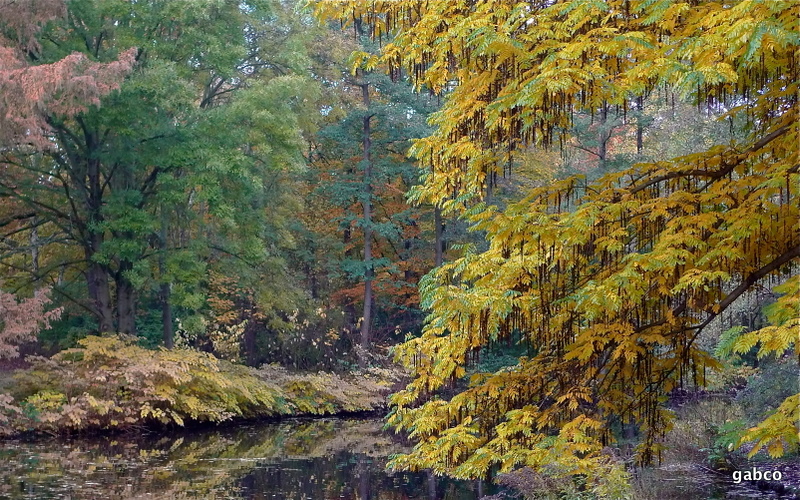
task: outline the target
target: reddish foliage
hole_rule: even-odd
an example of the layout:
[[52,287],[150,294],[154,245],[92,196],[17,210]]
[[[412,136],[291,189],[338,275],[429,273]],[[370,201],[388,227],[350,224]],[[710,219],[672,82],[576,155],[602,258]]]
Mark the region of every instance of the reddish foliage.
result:
[[60,317],[61,307],[45,313],[45,308],[51,302],[47,295],[50,289],[43,289],[37,291],[33,297],[20,301],[12,294],[0,290],[0,359],[7,358],[13,358],[19,355],[18,345],[34,339],[37,333],[44,328],[49,328],[50,322]]
[[15,34],[11,39],[0,34],[0,143],[22,143],[45,149],[49,144],[46,137],[47,127],[45,116],[49,114],[71,116],[85,111],[88,105],[99,105],[101,97],[116,89],[124,76],[133,67],[137,50],[132,48],[122,53],[117,61],[106,63],[91,62],[84,54],[74,53],[52,64],[31,65],[25,55],[38,53],[40,47],[35,37],[44,23],[57,18],[65,13],[64,0],[28,0],[24,1],[0,0],[0,31]]

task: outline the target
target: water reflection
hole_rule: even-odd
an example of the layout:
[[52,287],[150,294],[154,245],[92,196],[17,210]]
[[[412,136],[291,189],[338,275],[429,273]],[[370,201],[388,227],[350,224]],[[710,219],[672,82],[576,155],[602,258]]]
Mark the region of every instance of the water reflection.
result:
[[425,474],[387,473],[383,469],[388,455],[402,451],[400,446],[381,430],[380,420],[326,420],[295,421],[218,430],[177,432],[170,436],[121,436],[98,439],[51,440],[25,443],[18,441],[0,443],[0,499],[90,499],[100,498],[133,499],[145,498],[262,499],[332,499],[377,500],[446,499],[472,500],[493,492],[490,486],[474,482],[451,481]]

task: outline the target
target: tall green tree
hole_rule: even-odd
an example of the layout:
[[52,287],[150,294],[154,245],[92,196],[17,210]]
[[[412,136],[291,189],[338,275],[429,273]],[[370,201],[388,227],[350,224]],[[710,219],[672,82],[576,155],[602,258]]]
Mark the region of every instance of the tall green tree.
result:
[[315,195],[327,199],[331,217],[338,227],[342,246],[334,272],[341,275],[339,296],[353,305],[347,307],[355,316],[355,303],[362,305],[359,344],[366,351],[374,338],[373,331],[376,321],[385,325],[381,337],[386,335],[386,323],[393,322],[390,331],[401,323],[407,329],[419,318],[414,313],[417,304],[415,282],[431,265],[432,251],[420,240],[421,228],[428,214],[407,204],[404,198],[405,192],[418,182],[418,172],[406,156],[411,139],[429,133],[425,121],[435,103],[426,97],[413,94],[409,83],[398,78],[394,81],[380,72],[359,70],[351,75],[342,60],[341,91],[351,94],[343,102],[351,101],[356,104],[335,121],[320,130],[312,159],[312,163],[319,176]]

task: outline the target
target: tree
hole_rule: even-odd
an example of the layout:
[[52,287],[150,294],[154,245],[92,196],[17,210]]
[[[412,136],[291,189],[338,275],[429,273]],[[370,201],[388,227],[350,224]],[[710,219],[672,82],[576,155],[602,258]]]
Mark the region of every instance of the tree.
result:
[[385,338],[399,328],[412,328],[419,322],[416,281],[430,266],[431,257],[420,238],[425,215],[423,210],[409,206],[404,197],[405,192],[418,181],[418,171],[405,157],[412,137],[425,135],[424,119],[432,109],[430,100],[413,94],[407,81],[393,81],[385,75],[371,71],[350,76],[342,65],[343,74],[336,90],[348,94],[353,106],[343,105],[343,116],[338,116],[317,134],[312,163],[318,176],[314,196],[323,198],[328,206],[325,210],[332,223],[327,226],[337,230],[341,244],[338,251],[332,247],[322,259],[335,259],[333,275],[338,274],[332,293],[355,317],[355,304],[362,303],[365,312],[362,316],[359,343],[365,351],[375,339]]
[[44,24],[63,17],[66,13],[65,0],[34,0],[26,2],[3,0],[0,4],[0,147],[12,144],[27,144],[34,147],[45,148],[53,146],[46,136],[51,130],[43,116],[50,112],[70,117],[100,103],[100,98],[118,87],[123,76],[129,72],[133,65],[136,49],[132,48],[119,54],[118,60],[105,63],[94,62],[79,52],[73,52],[56,61],[43,61],[42,47],[37,37]]
[[[797,103],[800,35],[796,32],[797,3],[782,1],[690,2],[683,3],[628,0],[513,2],[381,1],[368,3],[315,1],[319,16],[368,21],[376,37],[392,34],[379,59],[394,68],[405,68],[418,84],[436,92],[453,85],[442,110],[431,118],[436,132],[416,142],[412,150],[428,173],[414,200],[443,204],[446,210],[461,214],[487,233],[488,251],[470,251],[426,277],[420,291],[430,314],[422,335],[397,348],[398,358],[413,371],[414,381],[392,398],[391,425],[409,431],[418,444],[413,451],[394,460],[395,467],[428,468],[464,477],[479,477],[495,466],[507,471],[517,465],[560,464],[567,473],[586,472],[591,480],[601,480],[591,469],[604,463],[600,448],[613,440],[612,425],[633,422],[644,433],[638,456],[645,463],[657,456],[659,436],[669,427],[671,416],[663,404],[671,390],[717,366],[711,355],[694,345],[699,332],[749,288],[774,283],[781,273],[795,273],[800,252],[798,225]],[[577,176],[532,191],[526,198],[503,209],[481,202],[488,178],[515,162],[516,151],[534,144],[547,145],[566,139],[574,112],[597,113],[609,107],[626,108],[651,89],[664,86],[745,126],[747,139],[712,145],[699,153],[637,165],[587,185]],[[518,342],[528,350],[518,363],[493,373],[467,373],[467,365],[486,345],[502,341]],[[781,352],[799,344],[785,333],[797,323],[786,319],[758,339]],[[779,415],[781,433],[762,438],[796,444],[796,429],[787,410]],[[436,392],[456,380],[467,386],[448,399]]]
[[[231,265],[231,260],[264,273],[282,267],[269,250],[280,240],[285,218],[268,217],[267,206],[286,204],[291,197],[282,184],[288,173],[302,166],[302,140],[297,111],[303,107],[306,80],[286,73],[284,54],[262,40],[280,18],[278,2],[141,2],[76,0],[69,3],[67,15],[47,25],[37,37],[36,50],[23,53],[28,74],[46,74],[72,58],[77,61],[59,74],[70,77],[41,91],[28,89],[47,103],[33,102],[42,125],[41,144],[26,145],[23,134],[0,154],[4,175],[0,180],[0,198],[16,207],[10,218],[27,222],[27,227],[8,226],[10,232],[20,235],[44,226],[55,235],[53,241],[70,249],[53,255],[32,280],[48,280],[56,270],[70,267],[85,280],[89,300],[72,296],[92,312],[99,331],[135,332],[140,299],[161,308],[165,344],[170,344],[174,308],[186,318],[204,309],[203,280],[207,265]],[[112,84],[104,81],[135,64],[115,93],[109,94]],[[33,130],[22,108],[11,111],[26,130]],[[2,256],[7,266],[22,248],[14,246]],[[87,107],[102,101],[102,108]]]
[[[352,341],[367,351],[373,342],[384,340],[400,329],[415,328],[419,321],[416,281],[430,266],[421,236],[424,224],[423,210],[410,206],[403,197],[408,188],[419,181],[415,165],[405,157],[411,138],[427,134],[425,119],[432,110],[434,101],[412,92],[408,79],[396,74],[393,79],[377,71],[352,68],[346,59],[354,49],[377,50],[364,34],[355,30],[351,36],[332,31],[324,32],[326,53],[315,55],[315,59],[327,58],[323,68],[314,71],[325,88],[319,107],[325,111],[322,126],[313,138],[309,158],[312,169],[309,173],[309,213],[306,219],[307,226],[313,229],[314,239],[307,244],[316,250],[309,260],[308,266],[315,297],[330,296],[345,313],[345,327],[352,333],[360,329],[359,338]],[[359,326],[358,321],[357,305],[363,312]]]

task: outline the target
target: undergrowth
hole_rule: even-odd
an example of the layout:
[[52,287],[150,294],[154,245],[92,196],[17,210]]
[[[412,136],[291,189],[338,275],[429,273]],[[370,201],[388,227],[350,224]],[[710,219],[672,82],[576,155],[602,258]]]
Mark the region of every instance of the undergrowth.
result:
[[15,374],[15,382],[5,394],[0,394],[0,436],[29,431],[53,433],[74,432],[95,429],[121,429],[144,425],[184,425],[189,422],[221,422],[238,417],[246,418],[300,415],[318,415],[375,410],[384,407],[388,387],[382,381],[388,374],[366,371],[350,377],[329,373],[293,374],[280,367],[268,366],[258,370],[218,359],[211,354],[188,349],[149,350],[135,344],[135,339],[116,336],[91,336],[79,341],[79,347],[63,351],[50,358],[30,357],[31,367]]

